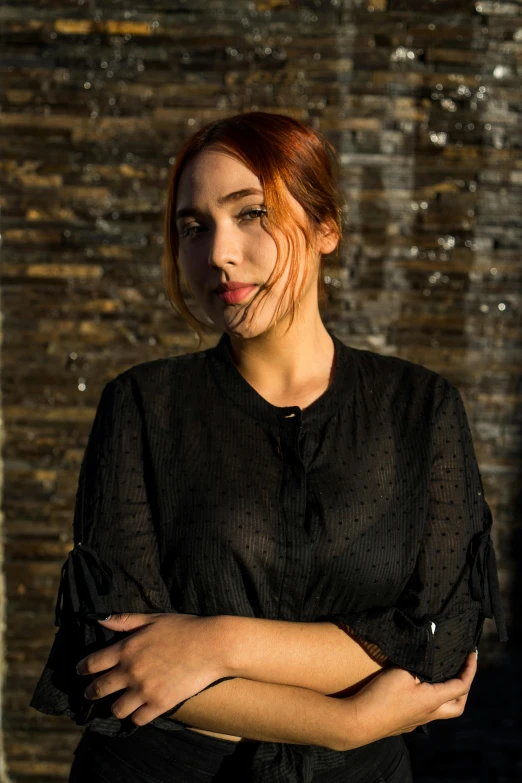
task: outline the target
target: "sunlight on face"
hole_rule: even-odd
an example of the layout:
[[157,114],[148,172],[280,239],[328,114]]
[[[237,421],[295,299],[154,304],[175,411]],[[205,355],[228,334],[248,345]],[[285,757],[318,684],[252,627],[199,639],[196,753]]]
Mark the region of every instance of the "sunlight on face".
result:
[[[254,337],[274,327],[270,325],[280,297],[285,293],[279,320],[284,318],[289,300],[287,287],[288,265],[279,281],[261,304],[257,301],[249,306],[255,296],[267,281],[276,263],[277,247],[269,233],[261,224],[260,214],[267,211],[259,178],[236,158],[224,152],[206,149],[186,163],[180,178],[175,209],[184,213],[175,219],[179,237],[179,261],[183,274],[196,302],[219,330],[243,337]],[[256,286],[237,303],[228,305],[214,290],[221,282],[242,282]],[[317,296],[318,255],[310,270],[302,298]],[[286,189],[285,195],[291,209],[302,219],[306,216],[303,208]],[[299,232],[300,275],[297,282],[299,286],[305,269],[305,248],[304,239]],[[219,204],[220,199],[237,191],[252,188],[260,191]],[[289,246],[283,234],[277,232],[284,258]]]

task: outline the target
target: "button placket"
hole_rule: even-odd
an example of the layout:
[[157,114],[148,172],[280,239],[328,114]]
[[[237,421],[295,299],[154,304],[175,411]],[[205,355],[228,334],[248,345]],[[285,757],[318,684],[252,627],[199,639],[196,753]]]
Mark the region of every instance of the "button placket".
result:
[[310,565],[308,561],[311,557],[309,536],[304,527],[307,497],[306,468],[300,456],[299,446],[302,429],[302,411],[298,408],[287,408],[281,414],[279,435],[284,458],[284,469],[281,502],[285,527],[284,532],[286,547],[285,565],[281,583],[279,607],[279,620],[294,620],[302,618],[303,600],[303,574],[309,574]]

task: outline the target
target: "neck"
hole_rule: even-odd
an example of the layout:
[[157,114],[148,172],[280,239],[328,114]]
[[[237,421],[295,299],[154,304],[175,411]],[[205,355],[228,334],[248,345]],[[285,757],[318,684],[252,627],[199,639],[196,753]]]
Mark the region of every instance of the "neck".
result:
[[263,396],[274,399],[292,397],[300,398],[323,386],[328,387],[333,379],[335,352],[333,341],[318,315],[317,321],[304,323],[295,322],[285,335],[282,329],[274,329],[252,338],[245,339],[230,335],[230,347],[233,360],[243,377]]

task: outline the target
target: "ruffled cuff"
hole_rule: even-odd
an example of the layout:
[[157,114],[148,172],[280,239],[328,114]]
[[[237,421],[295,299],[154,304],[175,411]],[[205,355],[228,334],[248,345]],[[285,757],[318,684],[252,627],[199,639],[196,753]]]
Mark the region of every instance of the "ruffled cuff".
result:
[[68,716],[78,724],[85,727],[95,716],[121,725],[109,709],[117,696],[113,694],[94,701],[84,699],[84,692],[87,686],[97,675],[78,675],[76,665],[80,659],[125,637],[128,633],[106,629],[88,615],[97,614],[109,614],[111,610],[107,601],[112,589],[112,571],[94,549],[79,542],[70,553],[62,566],[55,610],[55,624],[58,628],[46,663],[29,705],[46,714]]

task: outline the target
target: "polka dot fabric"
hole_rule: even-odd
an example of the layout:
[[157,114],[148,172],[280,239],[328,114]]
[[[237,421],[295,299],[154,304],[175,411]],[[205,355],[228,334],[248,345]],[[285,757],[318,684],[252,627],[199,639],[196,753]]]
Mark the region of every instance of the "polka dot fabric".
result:
[[[205,351],[141,363],[116,376],[103,389],[81,467],[74,516],[74,547],[62,569],[56,612],[57,633],[30,705],[47,714],[64,715],[102,734],[125,737],[138,729],[128,717],[120,721],[109,711],[117,693],[90,703],[82,698],[86,680],[74,671],[77,660],[124,637],[86,617],[91,612],[175,612],[205,615],[233,615],[308,622],[328,620],[351,628],[360,639],[376,645],[391,661],[430,683],[454,677],[480,638],[485,617],[495,617],[501,642],[507,639],[491,536],[491,513],[485,499],[467,418],[459,391],[442,375],[406,360],[348,346],[330,332],[335,346],[335,374],[329,389],[308,408],[273,406],[251,387],[232,361],[229,336],[225,332],[216,346]],[[321,747],[261,742],[252,763],[251,781],[309,781],[313,773],[345,765],[347,754]],[[187,731],[185,724],[166,717],[175,708],[151,723],[171,731]]]

